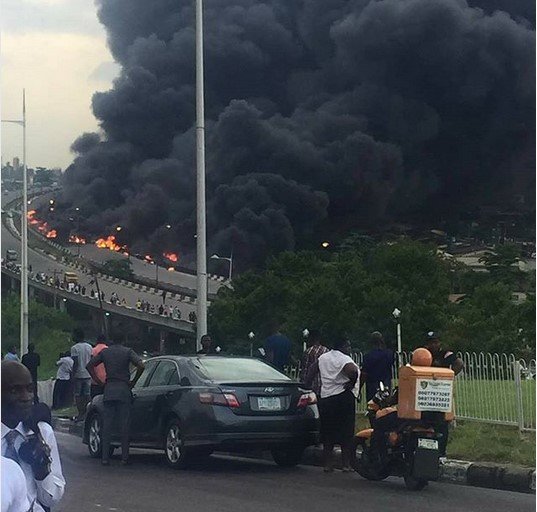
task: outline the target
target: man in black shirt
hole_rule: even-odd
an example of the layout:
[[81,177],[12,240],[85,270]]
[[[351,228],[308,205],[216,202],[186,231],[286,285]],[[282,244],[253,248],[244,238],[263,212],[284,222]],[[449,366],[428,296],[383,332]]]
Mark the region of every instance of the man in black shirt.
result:
[[[463,361],[453,352],[442,348],[438,334],[433,331],[429,331],[426,336],[425,346],[431,353],[433,357],[432,367],[438,367],[449,368],[453,370],[454,374],[457,375],[464,367]],[[438,431],[444,435],[440,443],[440,456],[445,458],[449,432],[449,423],[443,422]]]
[[433,367],[443,367],[452,369],[456,376],[464,368],[464,364],[461,358],[460,358],[452,351],[443,349],[438,335],[433,331],[429,331],[426,336],[425,347],[430,351],[433,356]]
[[[102,465],[109,465],[109,451],[114,418],[118,418],[120,425],[122,452],[122,464],[127,464],[129,455],[130,419],[132,396],[131,389],[144,371],[144,364],[141,358],[130,348],[123,346],[124,336],[120,332],[112,335],[113,344],[92,358],[86,368],[95,382],[99,385],[104,386],[104,412],[102,436]],[[95,367],[103,362],[106,372],[106,383],[101,382],[95,371]],[[132,381],[130,379],[130,363],[136,367],[137,371]]]
[[200,338],[200,343],[202,347],[197,353],[197,354],[202,355],[215,355],[217,354],[216,350],[212,347],[212,339],[209,334],[205,334]]
[[28,344],[28,353],[23,356],[21,361],[24,366],[29,370],[31,375],[34,388],[34,403],[38,403],[37,384],[37,369],[40,364],[40,358],[39,354],[35,352],[35,344]]

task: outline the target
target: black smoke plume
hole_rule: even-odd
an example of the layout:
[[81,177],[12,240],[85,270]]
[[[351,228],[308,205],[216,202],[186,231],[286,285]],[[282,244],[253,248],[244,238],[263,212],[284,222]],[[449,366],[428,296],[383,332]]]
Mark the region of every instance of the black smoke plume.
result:
[[[205,0],[205,72],[206,84],[208,237],[209,251],[228,253],[232,249],[243,266],[256,265],[273,252],[318,244],[324,235],[352,228],[374,229],[392,221],[418,218],[431,223],[455,217],[469,207],[509,204],[516,194],[526,195],[526,202],[534,201],[535,139],[535,5],[528,0],[473,0],[469,5],[463,0]],[[110,91],[93,95],[93,110],[104,133],[83,135],[71,146],[77,157],[66,172],[63,196],[58,207],[68,217],[78,205],[82,212],[84,232],[94,236],[110,234],[116,225],[122,225],[121,238],[135,252],[179,251],[187,263],[195,247],[195,102],[194,3],[190,0],[98,0],[98,16],[108,32],[109,47],[122,70]],[[67,220],[59,228],[68,229]]]

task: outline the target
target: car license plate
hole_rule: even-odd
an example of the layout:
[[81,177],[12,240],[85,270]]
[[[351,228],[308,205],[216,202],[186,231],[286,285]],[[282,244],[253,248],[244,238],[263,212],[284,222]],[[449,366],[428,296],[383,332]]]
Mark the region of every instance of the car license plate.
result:
[[418,438],[418,447],[421,448],[433,450],[438,449],[438,441],[433,439],[422,438]]
[[281,402],[280,397],[257,397],[258,406],[259,410],[270,411],[281,410]]

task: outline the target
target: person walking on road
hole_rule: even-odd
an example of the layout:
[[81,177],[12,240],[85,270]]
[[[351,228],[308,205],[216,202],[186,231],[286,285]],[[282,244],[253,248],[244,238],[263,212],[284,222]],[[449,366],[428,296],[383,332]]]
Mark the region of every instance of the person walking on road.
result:
[[310,370],[307,381],[312,381],[316,372],[320,372],[321,384],[321,398],[319,402],[319,408],[321,424],[321,438],[323,446],[324,472],[333,472],[333,450],[335,445],[340,445],[342,453],[342,468],[345,473],[351,471],[350,463],[352,442],[354,434],[356,399],[358,392],[359,368],[350,356],[351,350],[350,342],[344,338],[339,338],[334,345],[334,349],[320,356],[317,362]]
[[36,408],[43,404],[33,405],[33,384],[31,375],[27,368],[20,363],[13,361],[3,361],[1,367],[1,455],[18,463],[22,470],[26,479],[28,500],[34,512],[45,512],[58,503],[63,496],[65,484],[54,431],[49,423],[40,420],[33,414]]
[[303,382],[315,392],[318,397],[320,397],[321,389],[321,383],[320,374],[317,372],[314,376],[312,382],[306,382],[309,371],[312,366],[317,363],[319,357],[330,350],[321,343],[321,332],[315,329],[309,332],[308,340],[310,345],[304,353],[302,359],[301,363],[300,380]]
[[392,350],[387,349],[382,334],[377,331],[370,334],[370,340],[371,350],[364,355],[361,370],[361,386],[365,383],[366,389],[366,401],[371,400],[375,394],[381,381],[386,387],[391,388],[392,372],[394,361],[394,354]]
[[291,349],[291,343],[289,339],[280,332],[280,324],[278,321],[274,321],[272,325],[271,334],[266,340],[264,344],[265,355],[268,362],[270,363],[280,371],[283,372],[285,366],[289,364],[289,361]]
[[59,353],[59,358],[56,363],[57,369],[56,379],[53,391],[53,401],[52,410],[57,409],[71,405],[72,401],[70,402],[69,400],[71,388],[71,381],[74,364],[73,359],[70,357],[69,352]]
[[35,344],[28,344],[28,352],[23,356],[21,361],[23,365],[27,367],[30,372],[34,386],[34,403],[39,402],[37,389],[38,375],[37,377],[38,368],[40,365],[40,358],[39,354],[35,352]]
[[75,343],[71,348],[71,354],[74,364],[73,377],[75,401],[78,413],[74,420],[77,422],[83,420],[85,415],[86,407],[90,399],[90,387],[91,379],[90,375],[86,369],[86,366],[92,356],[92,346],[88,343],[84,341],[84,332],[79,328],[73,329],[73,340]]
[[[108,348],[108,345],[105,343],[106,339],[104,334],[100,334],[96,340],[96,344],[92,350],[92,357],[96,356],[104,349]],[[104,393],[104,387],[96,383],[96,381],[92,379],[90,390],[90,398],[93,399],[93,397]],[[102,363],[95,368],[95,372],[99,378],[100,382],[106,382],[106,371]]]
[[[102,453],[102,465],[109,465],[109,453],[112,430],[115,418],[120,424],[119,430],[121,436],[122,456],[121,460],[122,464],[128,464],[129,454],[130,419],[132,396],[131,389],[144,371],[144,364],[140,356],[131,349],[123,345],[124,335],[116,332],[112,337],[113,344],[92,358],[87,365],[86,369],[97,384],[104,386],[104,412],[101,449]],[[95,370],[103,362],[106,372],[106,382],[101,382]],[[136,367],[137,371],[132,381],[130,379],[130,363]]]

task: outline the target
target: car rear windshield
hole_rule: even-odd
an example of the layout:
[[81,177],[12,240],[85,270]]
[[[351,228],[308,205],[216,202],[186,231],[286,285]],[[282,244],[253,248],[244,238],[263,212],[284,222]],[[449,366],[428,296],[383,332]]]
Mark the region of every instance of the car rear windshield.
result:
[[218,357],[205,357],[199,359],[195,364],[209,379],[218,382],[231,382],[235,383],[242,382],[261,382],[277,380],[282,381],[291,381],[289,378],[277,370],[261,361],[253,359],[230,358]]

